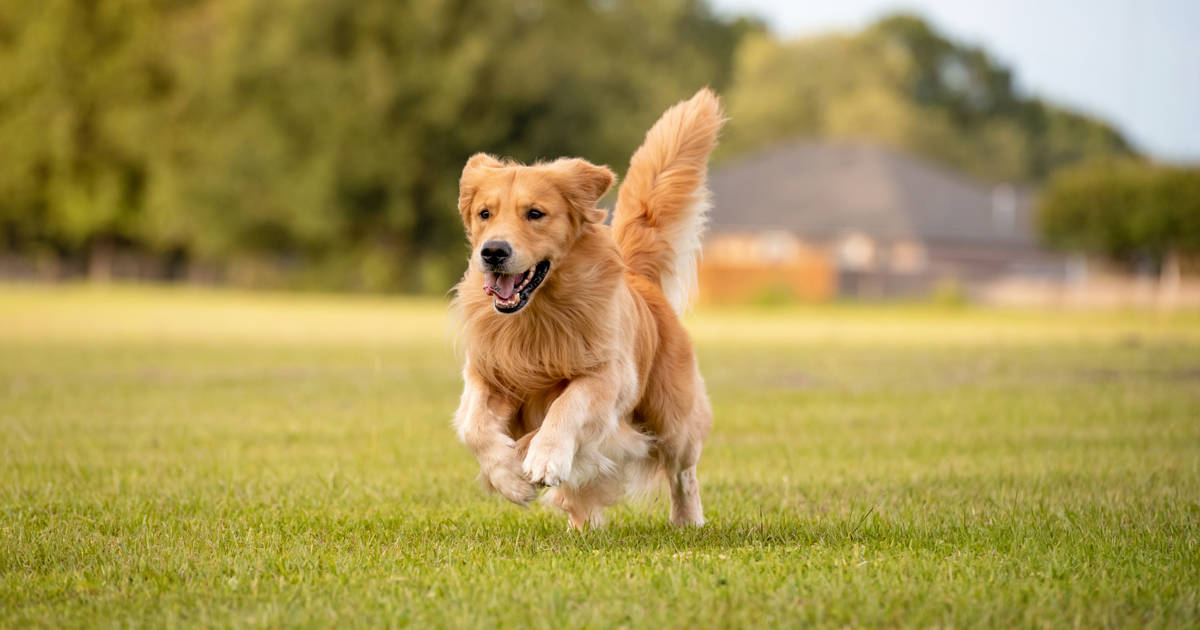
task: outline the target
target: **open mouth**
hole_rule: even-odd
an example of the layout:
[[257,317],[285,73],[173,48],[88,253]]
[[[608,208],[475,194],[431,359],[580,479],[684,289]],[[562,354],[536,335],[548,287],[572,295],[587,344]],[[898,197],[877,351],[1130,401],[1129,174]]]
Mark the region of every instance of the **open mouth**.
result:
[[533,291],[544,281],[550,266],[549,260],[544,260],[532,268],[517,274],[504,274],[492,272],[485,272],[484,292],[494,297],[494,306],[497,311],[508,314],[514,313],[524,308],[529,301]]

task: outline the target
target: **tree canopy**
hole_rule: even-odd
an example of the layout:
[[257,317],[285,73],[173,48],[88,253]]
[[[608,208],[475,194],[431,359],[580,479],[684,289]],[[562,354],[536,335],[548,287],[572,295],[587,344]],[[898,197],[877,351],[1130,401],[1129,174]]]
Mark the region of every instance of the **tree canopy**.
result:
[[738,51],[728,101],[732,124],[725,145],[726,155],[736,154],[784,137],[811,136],[878,141],[941,162],[987,181],[1039,182],[1060,166],[1088,158],[1134,155],[1134,151],[1120,134],[1109,125],[1019,94],[1013,84],[1012,73],[979,48],[952,42],[915,16],[898,15],[882,19],[862,32],[782,42],[763,33],[747,38]]
[[158,277],[201,276],[248,284],[443,291],[462,268],[463,240],[454,205],[457,177],[468,155],[485,150],[525,161],[577,154],[622,170],[647,127],[664,108],[707,84],[727,94],[732,117],[725,158],[792,135],[862,136],[888,142],[988,178],[1037,181],[1056,167],[1085,157],[1131,153],[1121,137],[1105,125],[1014,95],[1009,73],[980,51],[951,43],[914,17],[889,18],[859,34],[780,43],[755,21],[718,19],[702,0],[407,0],[107,0],[10,0],[0,6],[0,256],[39,260],[66,271],[111,268],[114,251],[149,263]]
[[1101,256],[1131,266],[1150,264],[1157,269],[1171,255],[1200,255],[1200,170],[1151,164],[1132,160],[1102,160],[1063,169],[1052,178],[1041,195],[1038,208],[1038,226],[1047,243],[1064,250]]

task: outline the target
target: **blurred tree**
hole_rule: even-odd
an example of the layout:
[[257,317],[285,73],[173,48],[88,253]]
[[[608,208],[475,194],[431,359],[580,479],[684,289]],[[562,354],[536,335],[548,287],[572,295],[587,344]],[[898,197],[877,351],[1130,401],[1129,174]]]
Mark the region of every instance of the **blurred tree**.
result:
[[526,161],[576,154],[622,169],[648,126],[665,107],[706,84],[727,93],[733,119],[725,155],[797,135],[877,138],[994,179],[1038,179],[1059,165],[1091,156],[1129,153],[1120,137],[1105,126],[1013,95],[1009,74],[981,51],[952,44],[913,17],[890,18],[859,34],[779,44],[755,21],[717,19],[702,0],[361,0],[6,0],[0,6],[0,254],[51,258],[105,276],[116,252],[151,262],[169,277],[188,273],[245,284],[444,291],[463,266],[462,233],[453,204],[460,166],[474,151],[489,151]]
[[575,153],[620,167],[657,111],[703,84],[727,82],[733,49],[745,25],[719,22],[698,2],[610,2],[511,0],[485,2],[418,0],[404,3],[370,0],[351,5],[333,0],[290,0],[282,4],[237,0],[227,3],[204,3],[175,25],[179,31],[172,51],[181,81],[169,158],[153,183],[156,242],[188,242],[197,256],[217,260],[268,254],[294,259],[365,288],[445,289],[461,266],[461,230],[453,210],[458,173],[467,156],[482,149],[528,161]]
[[137,238],[137,225],[146,183],[146,151],[157,110],[172,81],[160,61],[159,14],[153,4],[131,0],[116,0],[100,3],[83,0],[13,0],[0,4],[0,146],[5,148],[0,166],[0,245],[10,249],[47,248],[61,255],[86,252],[90,257],[89,269],[94,276],[108,276],[114,247]]
[[856,35],[833,35],[783,43],[766,36],[747,37],[737,51],[734,83],[727,97],[732,120],[721,156],[729,156],[788,137],[813,136],[877,141],[908,150],[990,181],[1039,181],[1057,167],[1091,157],[1132,155],[1133,151],[1120,135],[1104,124],[1021,97],[1013,90],[1011,72],[993,61],[983,50],[954,43],[937,33],[918,17],[899,15],[883,19]]
[[1047,243],[1061,249],[1101,256],[1130,267],[1163,268],[1164,263],[1177,264],[1178,255],[1200,255],[1200,170],[1156,165],[1130,160],[1102,160],[1064,169],[1052,177],[1038,201],[1038,227]]
[[352,4],[330,0],[116,0],[100,3],[77,0],[13,0],[0,5],[0,135],[7,152],[0,168],[0,249],[27,253],[40,248],[67,258],[90,251],[91,269],[102,276],[112,247],[130,248],[165,261],[185,260],[237,282],[265,282],[444,291],[460,267],[462,234],[454,210],[456,178],[467,155],[482,149],[526,160],[576,153],[620,168],[658,111],[704,84],[725,87],[732,71],[733,51],[743,33],[762,28],[751,21],[719,21],[700,0],[601,1],[482,0],[363,0]]

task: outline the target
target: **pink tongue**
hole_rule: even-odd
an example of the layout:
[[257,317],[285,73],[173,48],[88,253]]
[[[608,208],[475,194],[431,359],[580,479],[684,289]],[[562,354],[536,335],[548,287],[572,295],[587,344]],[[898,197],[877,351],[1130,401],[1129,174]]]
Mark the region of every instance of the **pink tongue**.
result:
[[510,299],[514,293],[514,289],[518,276],[517,274],[498,274],[489,272],[485,274],[485,283],[484,290],[504,300]]

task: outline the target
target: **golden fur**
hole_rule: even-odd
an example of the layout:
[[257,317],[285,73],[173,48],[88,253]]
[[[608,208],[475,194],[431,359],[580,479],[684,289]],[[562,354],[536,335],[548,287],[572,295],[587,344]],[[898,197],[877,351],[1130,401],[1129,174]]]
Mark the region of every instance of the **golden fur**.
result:
[[[661,471],[671,481],[671,521],[682,526],[704,523],[695,469],[711,423],[711,411],[689,338],[675,311],[687,303],[707,201],[706,164],[723,120],[717,97],[707,89],[668,110],[648,133],[621,188],[611,230],[602,223],[605,214],[595,204],[614,183],[612,171],[576,158],[525,166],[479,153],[467,162],[460,183],[459,207],[472,247],[471,265],[456,289],[455,305],[465,350],[463,398],[454,420],[459,436],[477,456],[485,484],[518,504],[529,503],[540,485],[553,486],[545,499],[568,513],[572,527],[600,524],[603,509]],[[499,240],[512,245],[504,274],[533,270],[540,261],[549,261],[549,272],[516,313],[505,313],[483,288],[485,281],[481,244]]]

